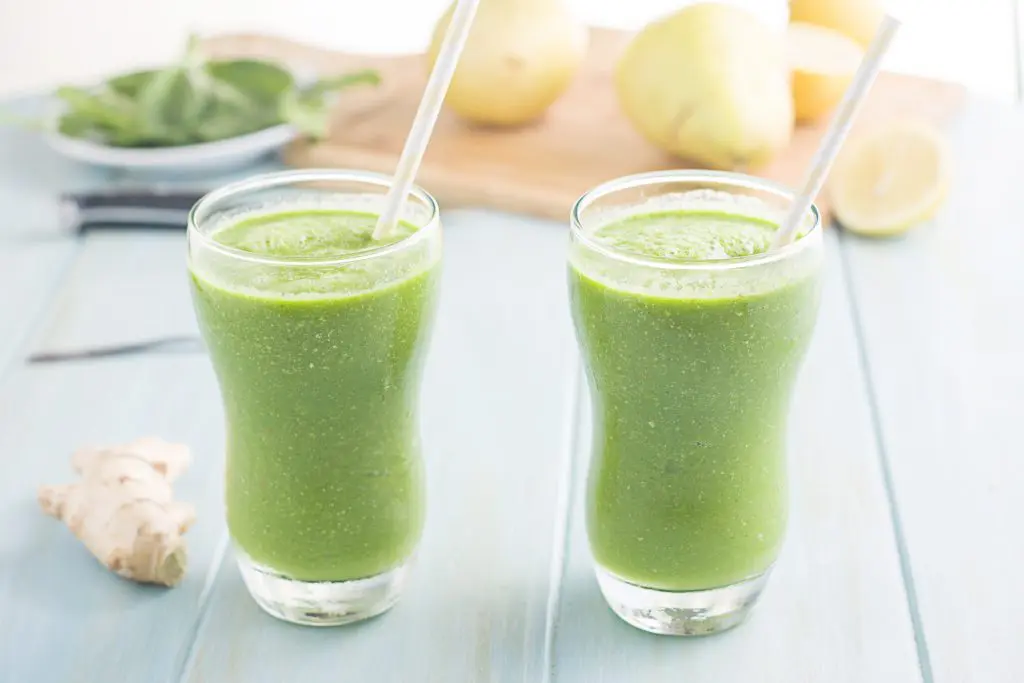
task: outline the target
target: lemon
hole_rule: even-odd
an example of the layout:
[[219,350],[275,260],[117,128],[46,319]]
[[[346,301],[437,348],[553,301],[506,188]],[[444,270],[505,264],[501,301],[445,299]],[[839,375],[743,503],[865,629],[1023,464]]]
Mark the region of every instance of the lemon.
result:
[[787,45],[792,78],[792,86],[796,119],[801,122],[821,119],[831,112],[840,101],[863,57],[863,51],[857,43],[838,32],[810,24],[796,22],[789,25],[787,33]]
[[849,37],[865,47],[869,44],[884,14],[882,3],[877,0],[789,0],[790,22],[804,22],[832,29]]
[[890,236],[902,234],[912,227],[933,217],[945,199],[950,177],[950,154],[947,142],[941,132],[929,123],[917,120],[895,120],[856,135],[847,141],[831,173],[828,189],[834,215],[842,226],[855,233],[871,236]]

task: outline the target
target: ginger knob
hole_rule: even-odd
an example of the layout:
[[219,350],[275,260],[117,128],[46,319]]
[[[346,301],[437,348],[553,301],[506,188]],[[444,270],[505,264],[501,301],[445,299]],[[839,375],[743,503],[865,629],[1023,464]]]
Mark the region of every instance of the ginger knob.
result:
[[62,521],[102,564],[121,576],[134,581],[172,586],[181,581],[187,568],[187,549],[182,536],[196,519],[193,505],[173,500],[172,482],[189,466],[190,454],[186,446],[150,437],[108,448],[80,450],[72,456],[72,467],[82,477],[76,483],[41,487],[38,493],[39,503],[45,513]]

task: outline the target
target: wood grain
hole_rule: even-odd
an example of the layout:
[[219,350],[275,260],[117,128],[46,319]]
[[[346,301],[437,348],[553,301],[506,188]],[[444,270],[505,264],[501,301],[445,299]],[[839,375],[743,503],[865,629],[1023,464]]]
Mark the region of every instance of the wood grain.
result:
[[590,445],[590,411],[584,409],[576,465],[577,483],[568,562],[555,643],[557,683],[616,683],[620,681],[686,681],[690,683],[718,683],[723,681],[865,683],[905,683],[921,680],[877,452],[834,234],[827,234],[829,249],[820,319],[795,394],[790,427],[791,516],[786,544],[762,599],[747,624],[720,636],[685,640],[652,636],[626,625],[605,606],[593,576],[584,520],[584,478]]
[[[230,558],[222,563],[222,417],[214,378],[204,355],[149,356],[40,367],[20,364],[24,349],[71,347],[192,332],[181,235],[93,235],[79,251],[73,240],[26,243],[55,232],[54,215],[37,212],[56,190],[89,178],[43,157],[0,155],[0,192],[10,210],[0,231],[0,283],[10,295],[0,302],[0,359],[8,368],[0,383],[0,447],[6,452],[0,483],[0,682],[139,681],[464,681],[801,681],[921,681],[910,623],[917,616],[928,679],[940,683],[1001,683],[1024,679],[1024,658],[1017,643],[1024,607],[1012,570],[1024,563],[1019,485],[1024,478],[1016,425],[1024,411],[1024,330],[1018,313],[1024,298],[1024,232],[1019,229],[1024,131],[1016,111],[972,101],[953,127],[957,176],[943,217],[898,241],[870,242],[833,234],[823,313],[795,400],[792,442],[794,494],[791,536],[763,600],[748,625],[719,637],[690,642],[647,636],[619,622],[604,606],[593,582],[579,511],[586,439],[570,448],[576,363],[566,306],[562,225],[487,212],[447,211],[445,289],[425,385],[424,424],[430,483],[429,526],[411,588],[394,613],[360,626],[322,631],[292,628],[264,616],[247,597]],[[36,485],[69,479],[68,456],[75,446],[130,438],[153,432],[192,444],[197,460],[180,485],[180,496],[198,505],[200,524],[188,534],[193,563],[185,584],[171,591],[134,586],[106,572],[61,525],[40,515],[33,500]],[[901,559],[910,570],[911,615],[898,571]],[[567,482],[576,485],[566,539]],[[894,542],[890,501],[902,532]],[[850,287],[843,280],[838,255],[845,255]],[[0,130],[0,149],[10,150],[11,138]],[[14,149],[40,151],[19,141]]]
[[[219,399],[213,374],[204,355],[152,356],[48,366],[25,366],[15,357],[0,388],[0,449],[6,454],[0,484],[0,601],[5,607],[0,623],[0,680],[4,682],[63,683],[80,680],[127,681],[170,681],[186,655],[206,593],[208,576],[219,563],[223,531],[221,459],[223,433]],[[73,239],[31,244],[0,241],[0,284],[13,295],[4,299],[0,312],[5,338],[32,327],[30,348],[51,341],[72,344],[119,339],[135,330],[180,328],[163,321],[183,292],[187,301],[181,236],[152,239],[138,233],[89,238],[79,254]],[[198,523],[187,535],[191,564],[183,584],[171,590],[135,585],[105,570],[61,523],[43,516],[35,499],[40,484],[71,481],[70,454],[79,446],[115,443],[154,433],[192,446],[194,464],[175,486],[178,498],[197,504]],[[66,270],[57,295],[53,297],[56,273]],[[172,273],[160,266],[176,262]]]
[[49,321],[34,344],[34,351],[58,351],[135,342],[159,337],[198,334],[188,287],[184,227],[180,233],[165,230],[116,232],[97,232],[89,235],[68,275],[69,283],[55,299]]
[[[68,683],[72,681],[169,681],[191,639],[210,569],[218,563],[218,542],[222,535],[220,455],[223,437],[216,385],[204,356],[148,357],[43,367],[21,367],[0,393],[0,448],[5,455],[0,491],[0,600],[5,608],[0,624],[0,682]],[[43,515],[36,502],[36,489],[42,484],[72,481],[69,457],[78,446],[117,443],[152,433],[191,445],[195,457],[193,465],[175,486],[177,498],[197,504],[199,521],[187,535],[190,567],[182,584],[170,590],[133,584],[104,569],[62,524]]]
[[[642,139],[621,113],[610,78],[614,65],[631,33],[594,28],[589,59],[571,88],[555,103],[540,123],[519,128],[500,130],[466,124],[450,112],[442,113],[419,175],[419,183],[447,206],[482,206],[564,220],[576,199],[587,189],[618,176],[647,171],[690,167],[694,164],[667,155]],[[319,143],[298,142],[285,153],[285,161],[296,166],[360,168],[393,173],[425,82],[427,66],[422,55],[374,56],[334,53],[267,36],[237,35],[212,39],[207,48],[214,54],[273,57],[300,67],[329,72],[366,68],[379,68],[383,80],[380,88],[348,91],[338,102],[329,139]],[[922,78],[883,73],[875,86],[857,124],[862,127],[892,116],[917,115],[942,123],[955,114],[963,98],[963,88]],[[798,128],[789,149],[756,173],[792,186],[799,183],[824,130],[825,124]]]
[[[66,234],[62,227],[64,222],[58,202],[59,196],[63,191],[85,191],[103,186],[123,176],[119,171],[101,169],[79,164],[61,156],[50,148],[41,136],[4,123],[0,127],[0,180],[0,205],[4,210],[4,218],[0,222],[0,240],[7,238],[33,240],[56,237]],[[53,108],[46,98],[34,97],[0,103],[0,114],[8,112],[32,120]]]
[[57,292],[59,284],[76,251],[75,244],[68,242],[5,244],[0,240],[0,290],[6,294],[0,298],[0,383],[11,366],[17,365],[36,331],[37,326],[48,311],[48,305]]
[[1024,538],[1019,527],[1024,515],[1024,461],[1020,435],[1024,404],[1024,274],[1024,232],[1019,225],[1024,206],[1019,180],[1024,174],[1024,126],[1018,110],[972,101],[953,133],[955,166],[951,194],[941,216],[899,240],[877,243],[844,235],[881,430],[900,518],[935,683],[983,683],[1024,681],[1024,652],[1019,645],[1024,626],[1024,595],[1014,571],[1024,565]]

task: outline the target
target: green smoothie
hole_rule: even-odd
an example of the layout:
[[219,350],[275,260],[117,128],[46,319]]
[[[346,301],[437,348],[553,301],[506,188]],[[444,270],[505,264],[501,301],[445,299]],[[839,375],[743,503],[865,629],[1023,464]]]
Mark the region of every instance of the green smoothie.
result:
[[[222,391],[227,428],[226,479],[227,522],[234,542],[252,561],[290,578],[305,581],[341,581],[377,575],[402,564],[411,555],[420,537],[424,512],[424,484],[417,424],[419,381],[435,304],[440,251],[424,239],[422,247],[379,249],[385,243],[403,241],[418,230],[404,222],[384,243],[371,240],[376,215],[338,210],[284,210],[255,214],[219,226],[208,237],[214,242],[256,257],[250,260],[212,256],[190,263],[193,296],[198,318]],[[327,260],[361,255],[366,258],[332,263]],[[280,257],[307,259],[281,263]]]
[[[697,210],[639,214],[601,226],[587,234],[593,243],[613,252],[654,262],[694,264],[693,270],[636,265],[602,255],[590,247],[577,245],[571,258],[570,285],[574,318],[591,385],[596,434],[588,486],[588,533],[595,560],[604,570],[631,584],[677,592],[722,587],[757,576],[771,567],[781,546],[787,517],[785,438],[791,389],[814,326],[818,297],[819,249],[780,263],[757,264],[756,255],[767,251],[776,226],[766,220],[724,212]],[[701,265],[748,256],[749,266],[702,270]]]

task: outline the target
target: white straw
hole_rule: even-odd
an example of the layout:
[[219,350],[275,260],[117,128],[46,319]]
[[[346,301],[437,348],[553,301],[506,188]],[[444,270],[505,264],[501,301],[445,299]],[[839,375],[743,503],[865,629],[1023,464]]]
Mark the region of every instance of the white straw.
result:
[[886,15],[881,22],[877,31],[863,58],[861,63],[833,117],[830,125],[812,161],[801,191],[794,200],[790,210],[775,236],[772,248],[781,247],[790,241],[816,198],[866,96],[880,69],[882,60],[890,45],[901,22],[893,17]]
[[372,236],[377,241],[390,232],[397,224],[401,209],[412,188],[418,170],[440,112],[441,107],[467,38],[480,0],[458,0],[433,69],[430,75],[409,133],[400,157],[394,177]]

